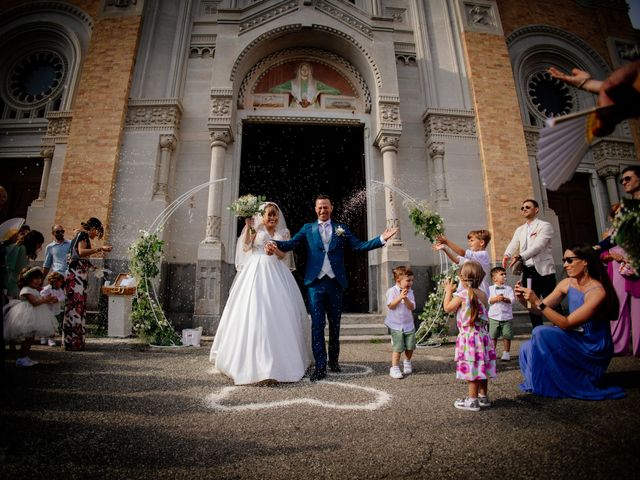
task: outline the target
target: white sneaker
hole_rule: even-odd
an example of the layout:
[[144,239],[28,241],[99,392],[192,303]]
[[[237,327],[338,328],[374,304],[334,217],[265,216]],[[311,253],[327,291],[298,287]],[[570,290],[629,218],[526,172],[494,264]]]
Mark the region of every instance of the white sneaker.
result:
[[454,402],[454,407],[458,409],[477,412],[480,411],[480,406],[477,398],[473,399],[466,397],[467,398],[457,399]]
[[51,347],[56,347],[57,345],[56,341],[54,339],[50,338],[49,338],[47,342],[48,346]]
[[389,374],[392,378],[397,379],[402,379],[403,377],[402,373],[399,366],[393,366],[390,368],[390,372]]
[[30,367],[35,365],[39,363],[38,362],[30,359],[29,357],[25,356],[26,357],[21,357],[17,358],[16,362],[16,366],[19,367]]
[[47,345],[47,339],[46,337],[42,337],[41,339],[40,337],[40,345]]
[[478,399],[478,403],[481,408],[487,408],[491,406],[491,402],[488,396],[480,396],[479,394]]
[[510,361],[511,359],[510,352],[506,351],[504,351],[501,357],[501,360],[504,361]]
[[403,365],[403,371],[404,375],[408,375],[412,373],[412,364],[410,360],[404,360]]

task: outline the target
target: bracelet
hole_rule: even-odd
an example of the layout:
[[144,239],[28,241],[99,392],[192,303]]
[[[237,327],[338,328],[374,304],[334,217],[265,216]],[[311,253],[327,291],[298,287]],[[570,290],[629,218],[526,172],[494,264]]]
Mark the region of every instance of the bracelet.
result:
[[576,87],[576,88],[581,89],[585,83],[591,79],[590,77],[587,77],[579,83]]

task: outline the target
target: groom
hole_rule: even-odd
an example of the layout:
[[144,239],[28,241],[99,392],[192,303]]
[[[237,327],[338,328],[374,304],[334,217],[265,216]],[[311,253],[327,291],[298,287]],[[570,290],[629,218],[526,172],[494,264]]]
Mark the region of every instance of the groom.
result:
[[339,353],[339,338],[343,291],[347,286],[347,278],[344,263],[344,252],[345,246],[357,251],[367,251],[382,247],[396,232],[398,228],[386,229],[380,237],[367,241],[362,241],[353,235],[345,224],[332,223],[331,214],[334,208],[328,195],[319,195],[314,203],[318,222],[306,223],[290,241],[276,241],[275,243],[281,251],[290,251],[302,243],[306,243],[308,255],[304,283],[308,288],[308,298],[312,321],[312,348],[315,360],[315,369],[310,378],[312,382],[326,378],[327,356],[325,345],[324,331],[327,316],[329,320],[329,334],[328,367],[333,372],[341,372],[338,361]]

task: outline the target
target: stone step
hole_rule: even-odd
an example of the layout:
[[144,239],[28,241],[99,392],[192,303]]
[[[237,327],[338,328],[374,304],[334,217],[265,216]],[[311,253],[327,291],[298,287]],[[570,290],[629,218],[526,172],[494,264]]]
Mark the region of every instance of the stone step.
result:
[[[341,322],[340,331],[341,336],[368,335],[384,335],[388,334],[387,327],[382,323],[366,324],[362,323],[354,324],[345,324]],[[328,325],[325,329],[325,334],[328,334]]]

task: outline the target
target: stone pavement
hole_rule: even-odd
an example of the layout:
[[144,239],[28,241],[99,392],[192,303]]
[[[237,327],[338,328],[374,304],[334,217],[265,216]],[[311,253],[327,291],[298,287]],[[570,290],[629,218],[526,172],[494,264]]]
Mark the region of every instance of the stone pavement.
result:
[[[74,353],[36,345],[32,357],[42,363],[29,369],[18,369],[7,359],[1,394],[0,477],[8,479],[246,479],[382,479],[411,478],[447,479],[474,478],[489,479],[636,478],[640,477],[640,359],[614,358],[606,380],[626,387],[627,399],[597,402],[546,399],[519,392],[518,360],[499,364],[499,378],[489,384],[493,407],[478,413],[457,411],[451,402],[466,392],[465,383],[454,379],[453,345],[416,350],[414,361],[415,373],[401,381],[389,378],[390,343],[360,342],[343,344],[341,359],[345,372],[313,385],[306,379],[294,385],[234,387],[230,380],[214,372],[208,360],[208,344],[200,348],[150,349],[133,340],[90,339],[87,351]],[[513,352],[517,352],[522,339],[514,341]]]

